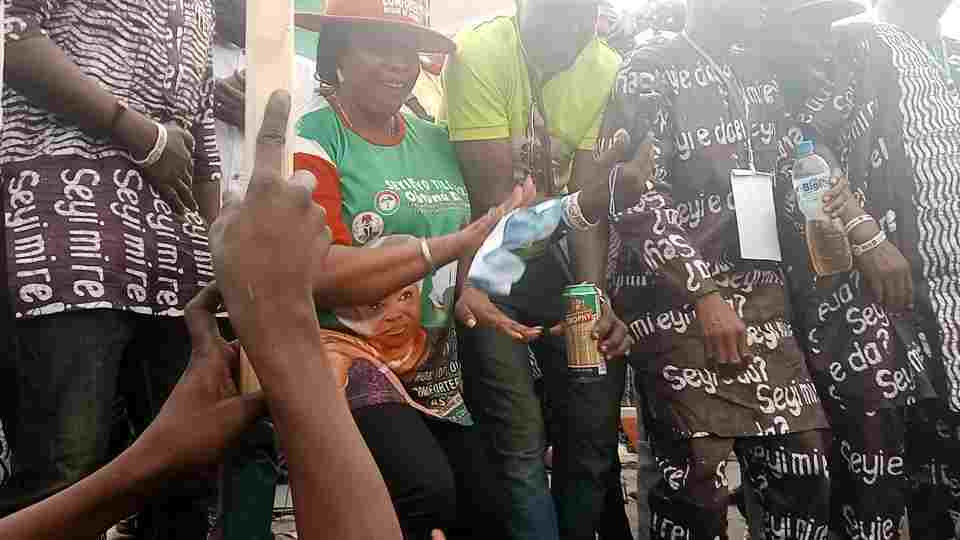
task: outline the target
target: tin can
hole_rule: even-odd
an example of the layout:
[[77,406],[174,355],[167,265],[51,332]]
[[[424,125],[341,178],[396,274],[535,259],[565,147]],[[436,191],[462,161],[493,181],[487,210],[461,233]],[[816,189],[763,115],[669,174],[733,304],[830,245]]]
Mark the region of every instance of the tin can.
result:
[[582,380],[595,380],[606,376],[607,368],[605,360],[598,348],[598,342],[593,339],[594,328],[602,314],[602,295],[598,287],[590,282],[566,287],[563,293],[566,307],[565,318],[566,351],[569,376]]

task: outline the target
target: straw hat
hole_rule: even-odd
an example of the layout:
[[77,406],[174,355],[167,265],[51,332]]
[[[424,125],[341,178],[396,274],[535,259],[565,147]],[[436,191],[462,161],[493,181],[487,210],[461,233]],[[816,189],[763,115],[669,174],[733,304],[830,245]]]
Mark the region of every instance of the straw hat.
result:
[[329,0],[326,13],[300,12],[295,13],[295,23],[297,27],[316,32],[322,32],[323,27],[332,25],[367,24],[381,25],[388,31],[407,34],[416,41],[418,51],[428,53],[453,53],[457,48],[452,40],[440,33],[429,28],[429,0]]

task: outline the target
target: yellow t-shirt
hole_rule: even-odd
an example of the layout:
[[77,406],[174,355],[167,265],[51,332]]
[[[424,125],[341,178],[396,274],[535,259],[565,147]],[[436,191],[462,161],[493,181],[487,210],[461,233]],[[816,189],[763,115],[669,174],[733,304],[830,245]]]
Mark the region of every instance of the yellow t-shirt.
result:
[[[456,38],[458,50],[449,60],[443,75],[445,107],[442,115],[453,142],[508,139],[513,142],[515,178],[523,180],[530,171],[522,169],[530,162],[529,127],[531,120],[538,121],[538,113],[531,118],[532,92],[515,17],[498,17],[462,33]],[[542,93],[554,162],[561,172],[569,171],[570,162],[577,150],[592,150],[598,136],[603,112],[609,97],[621,60],[618,54],[597,38],[587,45],[571,68],[556,75],[545,84]]]

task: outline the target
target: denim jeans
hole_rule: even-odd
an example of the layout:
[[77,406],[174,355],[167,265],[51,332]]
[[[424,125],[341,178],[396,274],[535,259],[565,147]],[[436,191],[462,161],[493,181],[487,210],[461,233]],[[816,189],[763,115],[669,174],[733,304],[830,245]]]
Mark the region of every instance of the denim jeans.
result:
[[[555,432],[553,494],[549,493],[543,459],[546,438],[543,415],[530,367],[528,347],[491,328],[468,329],[460,327],[466,401],[473,415],[478,419],[495,472],[492,479],[499,486],[497,508],[506,529],[504,536],[515,540],[594,539],[605,514],[610,477],[616,470],[618,425],[626,364],[620,359],[609,363],[607,376],[601,381],[585,383],[568,378],[563,338],[544,337],[531,345],[543,371],[546,394],[551,403]],[[492,299],[507,315],[524,324],[549,328],[561,319],[564,309],[562,293],[568,282],[558,261],[550,254],[529,262],[523,280],[514,286],[511,296]]]
[[[177,382],[189,359],[189,337],[183,319],[148,317],[114,310],[87,310],[40,317],[17,322],[15,327],[18,341],[17,376],[20,403],[15,424],[15,448],[16,472],[10,484],[0,490],[0,517],[12,513],[66,488],[103,465],[109,459],[111,430],[114,418],[114,399],[119,391],[125,396],[130,415],[137,430],[142,431],[155,416]],[[199,540],[205,538],[207,501],[196,495],[209,496],[210,485],[199,481],[196,486],[179,485],[178,492],[159,494],[139,516],[145,522],[146,540],[168,539]]]

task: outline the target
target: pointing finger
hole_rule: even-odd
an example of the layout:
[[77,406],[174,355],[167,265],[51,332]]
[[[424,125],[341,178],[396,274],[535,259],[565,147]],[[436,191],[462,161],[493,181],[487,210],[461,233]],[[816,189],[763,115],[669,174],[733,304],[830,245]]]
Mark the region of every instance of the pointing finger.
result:
[[263,121],[257,139],[255,154],[254,170],[250,185],[251,191],[280,178],[282,173],[285,156],[285,141],[290,112],[291,104],[289,93],[283,90],[277,90],[271,96],[266,106]]

